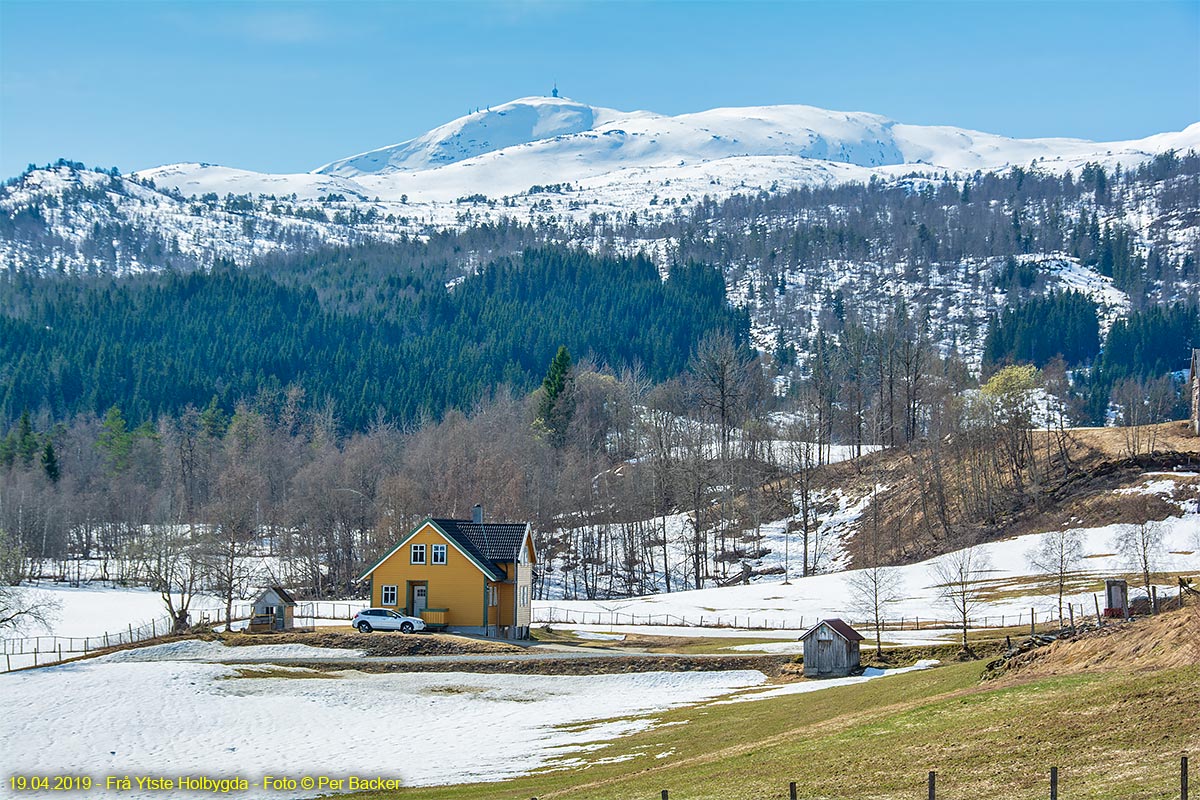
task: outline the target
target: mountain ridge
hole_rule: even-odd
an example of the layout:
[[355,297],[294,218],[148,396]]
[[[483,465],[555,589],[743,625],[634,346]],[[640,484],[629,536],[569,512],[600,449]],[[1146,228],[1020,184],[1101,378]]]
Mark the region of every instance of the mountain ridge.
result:
[[834,111],[803,105],[727,107],[669,116],[646,111],[623,111],[580,103],[564,97],[524,97],[458,118],[411,139],[331,161],[307,173],[275,174],[203,164],[170,164],[134,173],[191,196],[207,193],[294,194],[306,200],[337,193],[358,198],[439,203],[479,195],[495,198],[526,194],[540,185],[569,183],[600,192],[624,192],[635,207],[648,199],[638,186],[683,180],[696,192],[735,179],[757,185],[774,172],[773,181],[798,186],[869,180],[873,174],[890,179],[915,168],[960,174],[1034,164],[1058,172],[1090,162],[1134,164],[1165,151],[1200,148],[1200,124],[1135,140],[1104,142],[1067,138],[1020,139],[957,127],[912,125],[867,112]]

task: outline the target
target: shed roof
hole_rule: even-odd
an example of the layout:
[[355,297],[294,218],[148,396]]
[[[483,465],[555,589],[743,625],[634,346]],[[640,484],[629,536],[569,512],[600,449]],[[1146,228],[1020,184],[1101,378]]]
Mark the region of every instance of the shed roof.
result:
[[823,625],[827,625],[847,641],[861,641],[865,638],[855,630],[848,624],[839,618],[829,618],[821,621],[807,631],[800,637],[802,640],[807,638]]
[[264,589],[258,596],[255,602],[262,599],[268,592],[274,592],[285,605],[292,606],[297,605],[297,601],[282,587],[278,586],[272,586]]

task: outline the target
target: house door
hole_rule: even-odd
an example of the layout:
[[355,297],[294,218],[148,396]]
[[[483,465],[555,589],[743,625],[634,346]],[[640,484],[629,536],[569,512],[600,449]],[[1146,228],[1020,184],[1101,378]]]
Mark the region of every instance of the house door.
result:
[[413,585],[412,616],[421,617],[421,612],[427,608],[427,584]]
[[281,631],[285,629],[285,607],[281,605],[275,608],[275,629]]
[[828,674],[832,672],[832,666],[833,644],[832,640],[826,639],[818,639],[818,674]]

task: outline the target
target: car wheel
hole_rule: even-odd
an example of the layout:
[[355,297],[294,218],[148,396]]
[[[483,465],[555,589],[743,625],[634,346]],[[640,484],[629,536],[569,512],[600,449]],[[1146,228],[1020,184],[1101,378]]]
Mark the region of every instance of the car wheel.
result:
[[405,634],[409,634],[413,632],[414,628],[413,624],[407,621],[402,623],[400,627],[400,631]]
[[369,622],[361,621],[357,626],[359,631],[363,633],[371,633],[373,629]]

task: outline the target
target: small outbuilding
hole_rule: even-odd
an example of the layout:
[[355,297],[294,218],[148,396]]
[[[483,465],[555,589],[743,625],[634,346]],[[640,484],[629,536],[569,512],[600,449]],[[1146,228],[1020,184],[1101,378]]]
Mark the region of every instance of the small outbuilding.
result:
[[803,644],[804,677],[822,678],[845,677],[860,666],[860,642],[865,638],[840,618],[822,620],[800,637]]
[[1105,579],[1105,590],[1106,602],[1104,612],[1104,617],[1125,619],[1130,616],[1130,608],[1128,594],[1128,586],[1126,581],[1122,579]]
[[294,629],[294,610],[297,603],[283,587],[274,586],[264,589],[254,600],[252,617],[248,628],[250,632],[285,631]]

